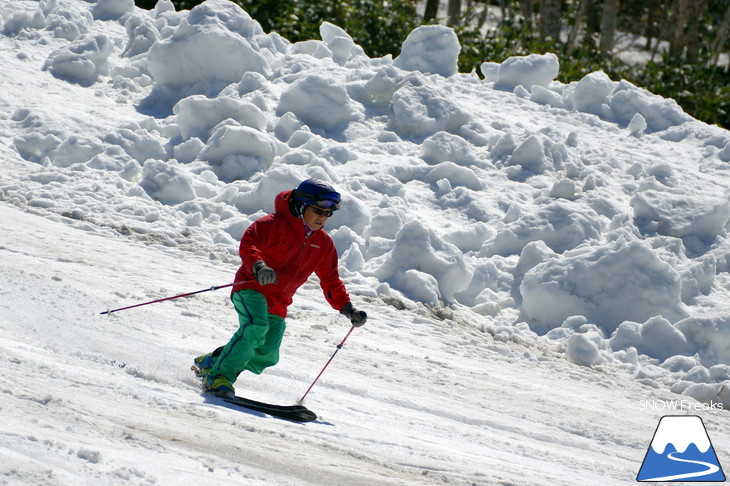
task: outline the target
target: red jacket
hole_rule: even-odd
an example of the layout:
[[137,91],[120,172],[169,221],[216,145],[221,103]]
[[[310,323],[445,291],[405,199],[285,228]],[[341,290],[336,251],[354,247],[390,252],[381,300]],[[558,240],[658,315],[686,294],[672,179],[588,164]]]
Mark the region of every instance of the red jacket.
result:
[[[338,259],[335,247],[329,235],[321,229],[313,232],[307,239],[303,221],[293,215],[289,209],[289,199],[292,191],[285,191],[275,197],[275,213],[263,217],[254,222],[245,232],[240,242],[239,253],[243,263],[236,274],[232,291],[236,292],[243,289],[252,289],[264,294],[271,313],[285,318],[288,306],[292,303],[292,297],[300,286],[304,284],[313,272],[317,274],[326,299],[333,308],[339,311],[351,300],[338,274]],[[275,271],[278,279],[277,283],[263,286],[258,284],[254,278],[252,269],[254,262],[262,260]]]

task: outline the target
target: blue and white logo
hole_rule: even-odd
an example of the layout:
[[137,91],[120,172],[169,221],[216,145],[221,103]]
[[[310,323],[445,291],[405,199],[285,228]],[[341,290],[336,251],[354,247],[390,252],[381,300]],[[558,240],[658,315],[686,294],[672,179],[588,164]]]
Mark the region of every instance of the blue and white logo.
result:
[[719,462],[701,418],[697,416],[664,416],[660,421],[645,457],[636,480],[642,482],[677,481],[702,482],[725,482],[725,476]]

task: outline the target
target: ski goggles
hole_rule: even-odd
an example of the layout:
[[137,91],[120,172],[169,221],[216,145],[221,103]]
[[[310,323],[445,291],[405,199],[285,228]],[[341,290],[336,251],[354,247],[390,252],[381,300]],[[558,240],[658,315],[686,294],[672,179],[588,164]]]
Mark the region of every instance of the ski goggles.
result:
[[327,194],[320,194],[319,197],[314,197],[310,199],[314,205],[318,206],[324,209],[330,209],[336,212],[340,207],[340,198],[334,199],[327,197]]
[[321,208],[326,209],[336,210],[340,209],[340,201],[331,199],[320,199],[313,204]]
[[317,196],[312,194],[302,193],[298,195],[304,203],[308,205],[315,205],[323,209],[327,209],[336,210],[340,209],[340,201],[341,200],[327,197],[326,198],[327,194]]

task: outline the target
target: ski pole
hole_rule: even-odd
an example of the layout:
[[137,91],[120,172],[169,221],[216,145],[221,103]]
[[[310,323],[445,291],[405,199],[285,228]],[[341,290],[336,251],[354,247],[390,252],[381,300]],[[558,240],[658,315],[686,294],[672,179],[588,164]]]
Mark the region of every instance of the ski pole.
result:
[[224,288],[233,286],[241,282],[234,282],[234,283],[218,286],[212,286],[212,287],[196,291],[173,296],[159,299],[151,301],[111,310],[109,310],[99,313],[102,315],[129,309],[151,304],[162,302],[179,298],[186,297],[194,295],[205,292],[212,291]]
[[336,355],[338,351],[342,348],[345,342],[353,331],[357,327],[353,325],[343,340],[337,345],[336,349],[313,382],[301,398],[299,399],[299,403],[303,403],[304,399],[322,375]]

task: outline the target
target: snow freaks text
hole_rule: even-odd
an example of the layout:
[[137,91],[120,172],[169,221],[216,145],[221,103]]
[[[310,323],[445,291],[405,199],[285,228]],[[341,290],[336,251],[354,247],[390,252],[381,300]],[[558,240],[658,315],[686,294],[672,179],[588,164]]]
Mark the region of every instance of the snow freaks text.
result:
[[702,403],[689,400],[649,400],[643,399],[639,401],[640,409],[646,411],[678,411],[676,412],[687,411],[695,412],[702,411],[707,411],[724,410],[724,404],[712,401],[708,403]]

